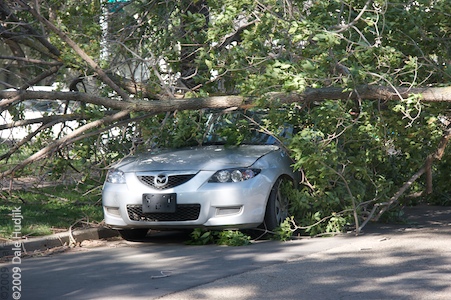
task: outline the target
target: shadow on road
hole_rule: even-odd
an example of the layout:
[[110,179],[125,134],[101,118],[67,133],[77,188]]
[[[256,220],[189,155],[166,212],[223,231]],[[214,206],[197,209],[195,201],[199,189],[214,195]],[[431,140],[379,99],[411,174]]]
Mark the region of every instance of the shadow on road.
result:
[[248,246],[230,247],[213,245],[201,246],[189,246],[184,243],[190,235],[186,232],[166,232],[152,233],[142,242],[134,243],[121,240],[112,241],[101,247],[79,250],[47,257],[24,260],[22,264],[23,286],[23,299],[234,299],[448,299],[451,294],[451,208],[433,212],[419,207],[416,216],[408,217],[409,225],[372,224],[365,235],[357,237],[352,235],[329,238],[307,238],[289,242],[261,241]]

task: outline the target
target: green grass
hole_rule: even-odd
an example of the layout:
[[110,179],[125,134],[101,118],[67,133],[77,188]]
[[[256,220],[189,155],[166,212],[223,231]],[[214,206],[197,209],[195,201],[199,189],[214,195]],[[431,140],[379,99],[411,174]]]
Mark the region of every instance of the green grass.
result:
[[14,223],[12,219],[12,210],[16,207],[21,207],[21,212],[23,217],[21,225],[21,236],[39,236],[51,234],[59,231],[68,230],[70,226],[79,227],[84,224],[88,223],[100,223],[103,219],[103,215],[101,203],[101,188],[98,183],[92,182],[74,185],[37,188],[26,190],[18,190],[9,192],[5,191],[1,192],[0,217],[0,237],[4,239],[10,239],[14,229]]

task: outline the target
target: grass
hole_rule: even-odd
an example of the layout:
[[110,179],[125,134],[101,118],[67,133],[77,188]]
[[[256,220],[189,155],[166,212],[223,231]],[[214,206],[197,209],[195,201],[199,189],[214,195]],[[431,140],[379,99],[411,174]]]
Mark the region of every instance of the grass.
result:
[[21,236],[39,236],[51,234],[56,232],[68,230],[71,225],[78,227],[83,223],[100,223],[103,219],[103,215],[101,201],[101,188],[97,182],[88,182],[81,184],[65,185],[28,189],[29,190],[2,191],[0,195],[2,199],[0,206],[0,238],[5,239],[10,239],[14,230],[14,223],[12,217],[12,210],[16,207],[21,207],[21,211],[23,218],[21,224]]

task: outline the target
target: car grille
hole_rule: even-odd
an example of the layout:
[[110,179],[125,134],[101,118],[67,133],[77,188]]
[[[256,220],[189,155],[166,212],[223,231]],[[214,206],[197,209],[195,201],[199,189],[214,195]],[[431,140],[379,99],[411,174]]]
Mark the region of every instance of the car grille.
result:
[[201,207],[200,204],[178,204],[175,213],[142,213],[142,205],[127,205],[127,210],[130,220],[135,221],[146,221],[150,222],[163,221],[184,221],[197,220],[199,216]]
[[166,184],[162,186],[159,186],[155,185],[155,176],[138,176],[139,180],[146,185],[151,187],[155,189],[161,190],[175,187],[187,182],[195,176],[195,174],[187,174],[185,175],[176,175],[168,176],[168,179]]

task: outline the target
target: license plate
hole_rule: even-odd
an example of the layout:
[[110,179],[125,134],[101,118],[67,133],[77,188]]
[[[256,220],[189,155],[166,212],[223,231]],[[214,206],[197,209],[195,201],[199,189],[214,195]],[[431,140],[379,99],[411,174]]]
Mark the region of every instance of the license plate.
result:
[[143,194],[143,202],[142,209],[143,213],[176,213],[176,196],[175,192],[170,194]]

